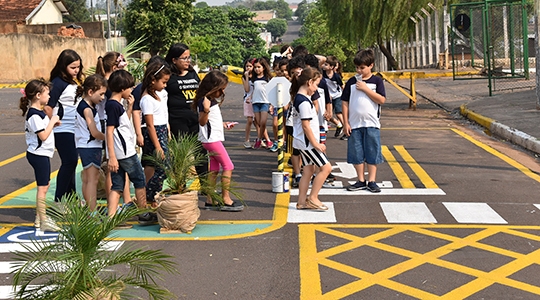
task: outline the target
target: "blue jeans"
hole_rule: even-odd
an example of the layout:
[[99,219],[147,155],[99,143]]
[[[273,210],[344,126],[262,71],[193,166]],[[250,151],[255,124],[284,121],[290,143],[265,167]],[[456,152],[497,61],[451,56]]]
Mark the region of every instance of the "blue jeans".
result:
[[111,190],[123,192],[125,184],[125,174],[127,173],[130,181],[131,181],[136,189],[145,188],[146,182],[142,166],[136,154],[128,158],[118,160],[119,167],[117,172],[111,172],[112,187]]
[[381,164],[383,161],[380,139],[380,129],[373,127],[363,127],[361,128],[353,129],[348,140],[347,155],[347,162],[354,165],[361,164],[365,162],[372,165]]

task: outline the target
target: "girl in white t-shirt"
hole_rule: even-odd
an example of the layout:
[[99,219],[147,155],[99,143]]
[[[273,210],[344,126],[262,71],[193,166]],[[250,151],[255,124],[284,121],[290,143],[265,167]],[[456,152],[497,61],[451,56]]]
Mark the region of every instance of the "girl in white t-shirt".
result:
[[157,193],[161,192],[166,175],[163,169],[155,167],[150,160],[143,158],[147,155],[153,155],[154,153],[161,156],[161,158],[165,158],[168,152],[167,146],[169,137],[167,100],[167,92],[164,91],[171,74],[170,68],[165,64],[161,62],[156,62],[148,65],[146,69],[141,89],[143,91],[140,103],[141,110],[146,124],[146,129],[143,133],[144,140],[142,164],[145,170],[146,184],[146,192],[147,202],[155,202],[154,198]]
[[[224,122],[221,114],[220,107],[223,101],[224,93],[228,83],[228,77],[215,69],[206,75],[200,83],[193,106],[199,112],[199,133],[198,138],[201,142],[204,148],[210,153],[210,163],[208,181],[215,186],[220,168],[223,170],[221,176],[223,205],[218,208],[223,211],[241,211],[244,207],[240,202],[231,200],[229,189],[232,173],[234,166],[223,144],[224,138],[224,128],[231,129],[237,123],[231,122]],[[216,207],[211,197],[208,197],[204,208],[211,208]]]
[[49,186],[51,168],[50,159],[53,155],[55,146],[54,145],[55,138],[52,132],[54,127],[62,124],[58,116],[54,115],[49,118],[43,110],[43,106],[48,104],[50,87],[47,83],[41,80],[32,80],[26,86],[24,90],[20,89],[24,96],[20,98],[20,108],[26,117],[25,126],[25,133],[27,146],[27,151],[26,156],[28,161],[33,168],[37,185],[36,204],[36,212],[35,227],[39,228],[43,231],[58,231],[59,229],[53,220],[47,217],[46,212],[46,196]]
[[82,101],[79,102],[76,112],[75,135],[75,140],[77,151],[81,160],[83,168],[82,175],[82,188],[83,196],[90,210],[95,211],[97,204],[97,189],[100,173],[103,143],[105,136],[102,131],[99,114],[97,108],[98,104],[105,100],[105,94],[107,90],[107,80],[101,75],[95,74],[86,78],[82,86],[77,91],[77,98],[82,97]]
[[[293,75],[290,92],[292,97],[294,97],[293,106],[293,147],[299,150],[303,166],[303,173],[299,185],[299,193],[297,205],[297,209],[329,210],[323,203],[318,198],[318,194],[323,184],[332,168],[325,153],[326,146],[320,143],[319,123],[318,114],[314,104],[311,99],[312,95],[317,92],[319,83],[322,77],[321,73],[317,70],[310,67],[303,69],[300,75]],[[311,194],[307,196],[309,184],[317,166],[320,170],[312,182]]]

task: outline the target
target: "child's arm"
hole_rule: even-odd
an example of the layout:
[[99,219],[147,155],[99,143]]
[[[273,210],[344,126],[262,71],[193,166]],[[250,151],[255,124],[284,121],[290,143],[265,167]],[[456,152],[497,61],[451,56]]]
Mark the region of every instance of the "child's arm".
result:
[[328,120],[332,119],[333,113],[332,103],[331,101],[328,103],[326,103],[324,116],[326,120]]
[[48,124],[44,130],[37,133],[38,138],[42,141],[45,141],[49,136],[51,134],[54,127],[60,125],[61,123],[58,116],[52,116]]
[[135,131],[136,135],[136,141],[138,146],[143,146],[144,144],[144,138],[142,134],[141,123],[141,110],[137,110],[133,109],[132,112],[132,117]]
[[302,121],[302,128],[304,132],[305,135],[309,141],[312,146],[316,149],[322,152],[326,151],[326,147],[324,144],[320,144],[317,140],[312,131],[310,125],[310,120],[306,119]]
[[374,102],[381,105],[385,103],[386,98],[375,91],[371,90],[364,81],[359,80],[356,84],[356,88],[361,91],[362,91]]
[[94,120],[94,117],[90,108],[85,108],[83,112],[85,119],[86,122],[91,135],[96,139],[101,140],[105,140],[105,136],[102,132],[98,130]]
[[114,150],[114,131],[115,127],[113,126],[107,126],[106,131],[106,144],[108,152],[109,158],[108,163],[108,167],[110,172],[117,172],[119,168],[119,166]]
[[147,114],[144,116],[147,127],[147,131],[150,139],[155,148],[156,153],[160,155],[163,160],[165,158],[163,150],[161,147],[161,145],[157,136],[157,133],[154,126],[153,115]]
[[242,80],[242,82],[244,89],[246,93],[250,91],[249,80],[249,72],[245,72],[243,75]]
[[343,123],[343,127],[344,133],[346,136],[350,136],[351,130],[351,129],[348,118],[349,116],[349,101],[342,101],[342,109]]
[[203,103],[203,111],[199,111],[199,123],[202,127],[203,126],[208,122],[208,115],[210,111],[210,99],[209,101],[206,97],[202,99]]
[[133,95],[131,93],[129,97],[130,98],[125,99],[127,103],[127,109],[126,113],[127,113],[129,119],[131,120],[133,108],[134,100],[135,100]]

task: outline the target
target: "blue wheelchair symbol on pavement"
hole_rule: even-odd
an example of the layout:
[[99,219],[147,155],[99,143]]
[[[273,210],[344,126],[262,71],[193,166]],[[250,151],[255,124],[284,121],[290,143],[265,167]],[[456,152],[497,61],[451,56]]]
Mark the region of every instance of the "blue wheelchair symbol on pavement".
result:
[[0,237],[0,243],[25,243],[35,241],[47,241],[51,242],[56,240],[57,242],[59,234],[54,232],[44,232],[40,230],[33,227],[25,226],[27,227],[16,227],[12,229],[5,234]]

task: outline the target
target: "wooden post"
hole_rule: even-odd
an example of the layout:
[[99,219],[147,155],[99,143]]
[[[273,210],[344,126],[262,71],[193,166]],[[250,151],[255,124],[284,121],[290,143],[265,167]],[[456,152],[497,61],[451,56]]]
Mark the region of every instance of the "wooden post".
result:
[[415,82],[416,74],[415,72],[411,72],[410,77],[410,93],[412,98],[410,99],[409,104],[409,108],[412,108],[415,112],[417,105],[417,100],[415,86]]

